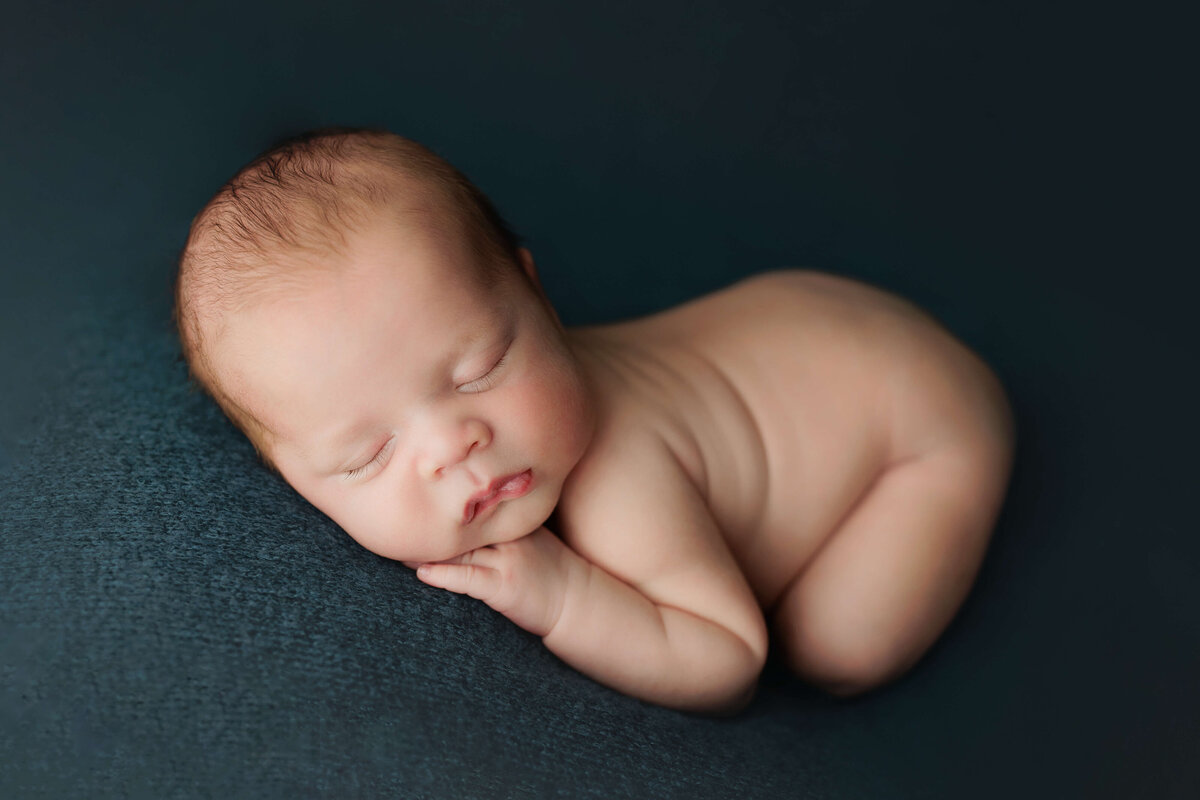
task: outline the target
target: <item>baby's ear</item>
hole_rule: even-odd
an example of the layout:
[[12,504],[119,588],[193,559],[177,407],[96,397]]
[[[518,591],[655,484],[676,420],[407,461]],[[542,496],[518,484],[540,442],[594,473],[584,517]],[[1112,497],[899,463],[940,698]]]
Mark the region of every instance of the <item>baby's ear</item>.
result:
[[529,279],[531,284],[559,327],[562,328],[562,324],[557,312],[552,305],[541,284],[532,254],[527,248],[521,247],[517,252],[521,267]]
[[536,266],[531,252],[526,247],[520,247],[517,251],[519,262],[522,269],[530,279],[534,285],[540,290],[542,289]]

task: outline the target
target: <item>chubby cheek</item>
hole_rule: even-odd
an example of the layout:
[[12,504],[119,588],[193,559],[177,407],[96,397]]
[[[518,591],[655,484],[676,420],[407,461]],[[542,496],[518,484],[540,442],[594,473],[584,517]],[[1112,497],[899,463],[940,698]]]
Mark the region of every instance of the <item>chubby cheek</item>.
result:
[[552,459],[555,463],[569,461],[572,468],[588,432],[589,409],[583,386],[574,371],[567,367],[558,367],[542,373],[537,380],[531,381],[520,409],[513,411],[514,418],[519,419],[527,435],[526,440],[539,449],[538,455]]
[[355,537],[369,550],[385,557],[401,560],[434,558],[436,553],[445,547],[452,534],[453,526],[452,509],[437,507],[431,494],[414,483],[404,482],[399,485],[393,482],[379,481],[380,496],[371,498],[371,502],[363,504],[362,538]]
[[422,511],[412,498],[400,497],[396,491],[383,491],[385,482],[380,481],[379,485],[365,492],[361,486],[351,497],[351,492],[340,487],[305,497],[364,548],[378,555],[394,559],[407,558],[413,544],[406,540],[405,529],[417,524],[420,528]]

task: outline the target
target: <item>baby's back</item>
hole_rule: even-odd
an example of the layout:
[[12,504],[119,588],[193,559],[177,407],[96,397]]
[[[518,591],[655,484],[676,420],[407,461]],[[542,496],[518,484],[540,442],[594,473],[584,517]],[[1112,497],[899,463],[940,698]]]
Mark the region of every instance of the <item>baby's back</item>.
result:
[[572,337],[603,359],[609,380],[599,380],[607,413],[633,412],[665,440],[703,495],[760,603],[768,608],[887,466],[914,456],[965,430],[994,424],[979,415],[1000,414],[999,385],[984,363],[917,307],[883,291],[846,279],[809,270],[766,273],[660,314],[620,324],[573,330]]

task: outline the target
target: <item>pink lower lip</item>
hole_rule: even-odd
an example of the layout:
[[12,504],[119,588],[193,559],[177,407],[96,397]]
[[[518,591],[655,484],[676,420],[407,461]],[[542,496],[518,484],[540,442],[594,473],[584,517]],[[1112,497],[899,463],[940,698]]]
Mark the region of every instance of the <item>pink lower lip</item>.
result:
[[531,470],[527,470],[521,473],[508,477],[495,493],[480,501],[467,504],[464,514],[463,524],[467,524],[483,512],[505,500],[521,497],[528,492],[532,484]]

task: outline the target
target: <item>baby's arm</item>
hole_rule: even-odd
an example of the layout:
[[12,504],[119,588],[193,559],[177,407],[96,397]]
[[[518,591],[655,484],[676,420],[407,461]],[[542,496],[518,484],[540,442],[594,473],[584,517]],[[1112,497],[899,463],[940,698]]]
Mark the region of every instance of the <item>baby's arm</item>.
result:
[[728,710],[749,699],[767,653],[766,627],[754,597],[701,498],[664,445],[654,438],[636,443],[626,443],[619,460],[601,454],[591,459],[588,474],[574,476],[560,514],[568,547],[543,528],[517,541],[474,551],[450,562],[426,566],[420,574],[425,582],[480,598],[524,628],[542,636],[546,646],[568,663],[606,685],[654,703],[689,710]]

